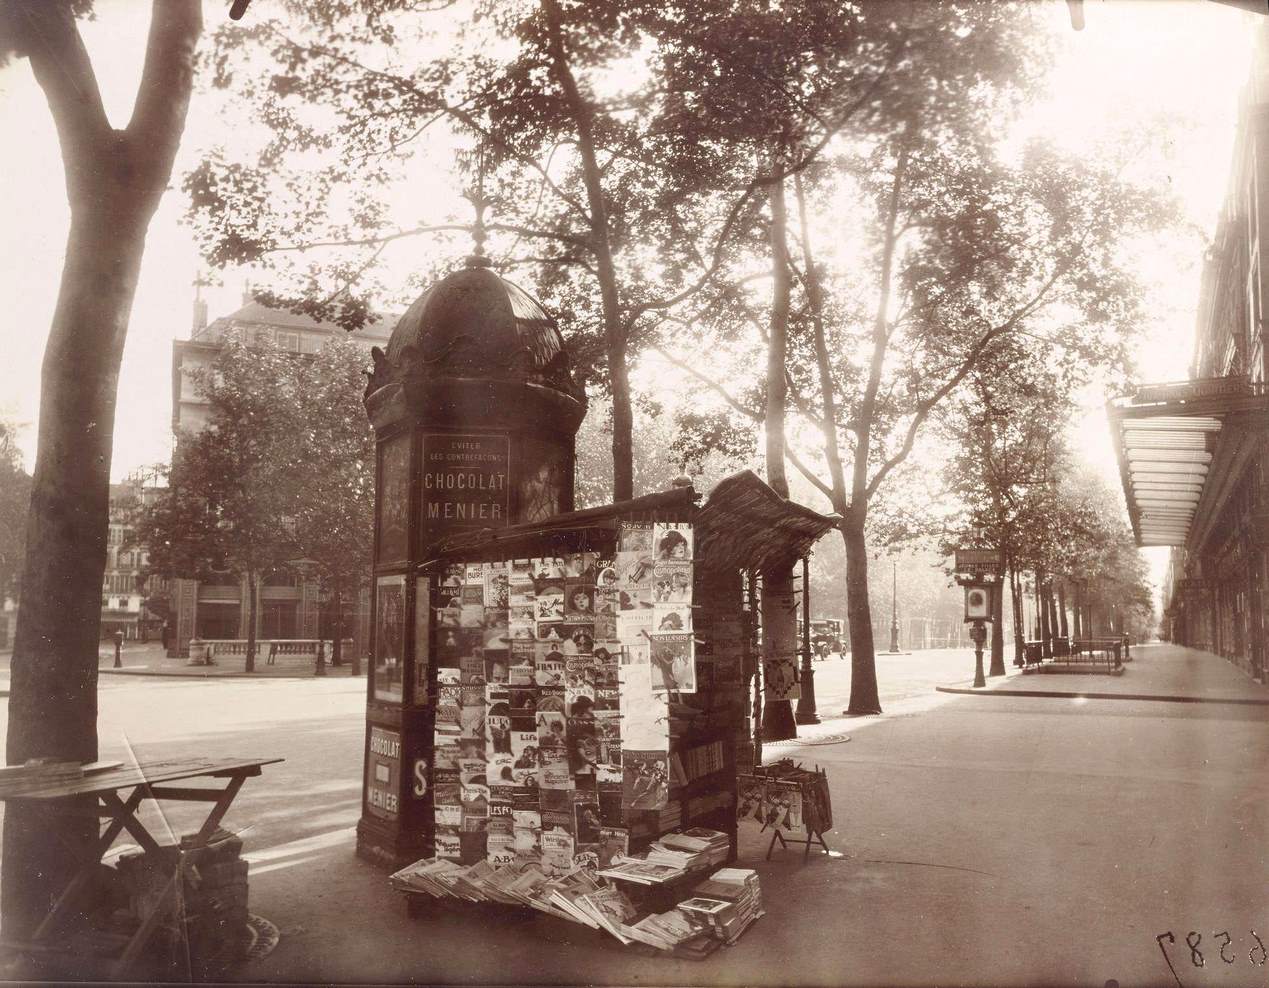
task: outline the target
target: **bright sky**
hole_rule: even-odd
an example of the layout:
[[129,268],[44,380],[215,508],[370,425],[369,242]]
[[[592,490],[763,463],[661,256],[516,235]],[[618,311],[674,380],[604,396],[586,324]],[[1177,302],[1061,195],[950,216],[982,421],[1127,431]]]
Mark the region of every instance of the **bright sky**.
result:
[[[1077,151],[1115,140],[1161,117],[1185,122],[1174,141],[1143,140],[1138,171],[1177,191],[1197,228],[1210,233],[1225,189],[1238,93],[1247,73],[1249,41],[1260,18],[1205,0],[1087,0],[1085,31],[1072,31],[1063,0],[1036,0],[1046,4],[1061,50],[1050,99],[1028,116],[1028,125]],[[47,108],[24,60],[0,71],[0,133],[7,134],[4,181],[0,183],[0,294],[10,302],[0,314],[0,337],[7,341],[0,371],[0,414],[26,426],[21,445],[33,467],[41,360],[58,284],[68,221],[59,151]],[[113,473],[118,479],[139,465],[166,459],[169,453],[171,341],[189,336],[197,260],[189,233],[180,224],[180,192],[170,191],[152,222],[121,373]],[[1201,245],[1197,238],[1141,257],[1142,273],[1151,283],[1153,313],[1138,358],[1142,379],[1153,380],[1184,378],[1191,348]],[[97,0],[98,19],[82,26],[112,122],[122,126],[131,112],[148,20],[148,5],[132,0]],[[225,126],[205,99],[195,99],[177,167],[178,177],[194,163],[200,150],[222,140]],[[1112,473],[1115,469],[1099,391],[1089,396],[1089,414],[1078,426],[1079,444],[1088,459]],[[207,290],[212,319],[237,308],[244,278],[228,272],[224,287]],[[227,3],[205,4],[209,32],[226,15]],[[419,201],[452,196],[455,190],[428,188]]]

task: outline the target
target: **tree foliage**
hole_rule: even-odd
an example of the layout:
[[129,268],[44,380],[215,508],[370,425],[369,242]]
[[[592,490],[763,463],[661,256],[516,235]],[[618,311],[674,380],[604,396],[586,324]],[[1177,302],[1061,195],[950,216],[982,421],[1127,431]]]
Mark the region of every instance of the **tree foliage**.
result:
[[[1019,150],[1003,140],[1044,76],[1049,54],[1033,5],[794,0],[776,7],[754,0],[569,4],[546,0],[477,1],[472,8],[411,15],[394,3],[366,3],[353,18],[346,4],[287,4],[282,15],[222,31],[212,57],[217,85],[236,87],[269,130],[256,147],[214,149],[188,179],[192,218],[213,263],[265,263],[276,281],[270,299],[352,326],[363,318],[395,245],[470,229],[506,267],[521,267],[566,326],[593,388],[609,393],[614,497],[629,497],[637,487],[636,404],[628,373],[640,354],[657,348],[720,395],[720,404],[679,417],[676,455],[745,448],[744,434],[762,426],[775,485],[785,456],[840,516],[852,595],[853,711],[878,708],[866,576],[870,543],[896,541],[924,527],[911,499],[892,490],[930,421],[989,362],[1051,346],[1090,367],[1119,365],[1140,299],[1121,252],[1124,242],[1171,219],[1161,200],[1123,180],[1119,162],[1073,160],[1039,141]],[[428,142],[451,146],[456,134],[471,146],[445,181],[466,183],[478,218],[409,212],[404,193],[428,171]]]
[[166,493],[142,513],[137,538],[150,549],[150,570],[164,575],[200,579],[225,570],[246,578],[251,591],[247,667],[254,668],[255,586],[262,575],[285,566],[315,577],[325,591],[349,600],[369,576],[375,475],[373,438],[361,407],[363,357],[357,344],[347,340],[332,341],[313,357],[298,357],[265,340],[248,345],[233,338],[195,383],[208,402],[209,420],[206,429],[179,439]]
[[[878,708],[867,587],[869,517],[873,504],[919,443],[930,417],[966,386],[976,368],[1038,338],[1061,347],[1092,367],[1119,364],[1141,295],[1122,263],[1121,245],[1139,231],[1158,228],[1170,218],[1166,203],[1121,179],[1115,163],[1077,161],[1038,142],[1011,156],[1000,144],[1009,117],[1031,94],[1047,55],[1028,6],[1003,4],[968,6],[908,4],[890,11],[905,40],[903,58],[879,83],[888,98],[880,110],[845,129],[826,157],[791,177],[796,200],[788,262],[795,272],[785,376],[792,418],[788,458],[838,512],[847,549],[853,663],[851,710],[868,713]],[[697,326],[696,350],[679,361],[699,377],[708,351],[710,367],[755,367],[757,347],[766,344],[767,302],[752,286],[762,264],[769,264],[768,232],[759,224],[749,253],[738,254],[716,291],[683,326]],[[733,413],[770,428],[763,407],[749,398],[773,386],[742,373],[727,390]],[[779,105],[795,135],[805,117],[795,100]],[[851,228],[832,227],[829,216],[850,215]]]

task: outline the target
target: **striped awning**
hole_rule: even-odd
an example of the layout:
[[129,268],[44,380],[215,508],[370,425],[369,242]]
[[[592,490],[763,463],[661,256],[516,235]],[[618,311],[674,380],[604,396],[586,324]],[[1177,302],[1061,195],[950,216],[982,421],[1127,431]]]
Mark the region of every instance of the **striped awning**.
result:
[[1124,492],[1136,542],[1140,546],[1182,546],[1188,543],[1196,522],[1214,509],[1209,474],[1220,471],[1230,444],[1220,442],[1232,415],[1241,421],[1246,413],[1264,410],[1263,388],[1242,377],[1229,377],[1141,387],[1134,396],[1110,402],[1108,409]]

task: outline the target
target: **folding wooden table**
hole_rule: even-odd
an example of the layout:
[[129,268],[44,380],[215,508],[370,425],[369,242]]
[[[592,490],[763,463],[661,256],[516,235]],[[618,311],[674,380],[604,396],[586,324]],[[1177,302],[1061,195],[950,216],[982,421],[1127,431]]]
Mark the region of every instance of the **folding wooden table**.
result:
[[[215,832],[246,779],[260,774],[263,765],[281,762],[280,758],[187,759],[148,759],[78,777],[45,779],[32,775],[0,779],[0,801],[13,801],[36,807],[47,821],[50,829],[81,865],[28,942],[10,945],[25,952],[46,952],[59,926],[91,883],[104,854],[124,830],[148,853],[160,854],[160,844],[136,815],[147,799],[157,803],[164,800],[207,802],[212,806],[193,839],[182,842],[181,851],[204,846]],[[112,977],[122,977],[137,959],[164,916],[172,897],[179,893],[182,869],[178,852],[174,870],[153,909],[145,916],[112,968]],[[74,797],[93,797],[97,806],[91,815],[105,824],[96,841],[84,841],[67,822],[83,818],[85,811],[80,805],[64,802]],[[223,786],[172,786],[167,783],[206,778],[224,782]]]

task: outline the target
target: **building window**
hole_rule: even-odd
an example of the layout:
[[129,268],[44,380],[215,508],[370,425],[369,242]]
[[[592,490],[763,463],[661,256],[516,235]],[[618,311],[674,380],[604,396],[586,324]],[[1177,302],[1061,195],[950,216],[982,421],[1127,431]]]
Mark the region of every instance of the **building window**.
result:
[[300,336],[298,332],[284,331],[279,331],[277,335],[278,346],[282,349],[292,353],[300,353]]

